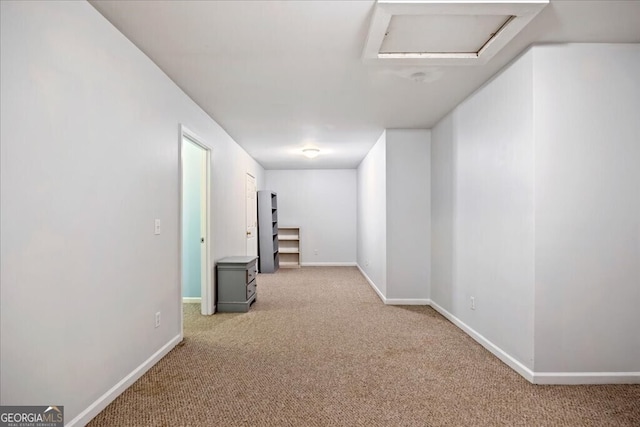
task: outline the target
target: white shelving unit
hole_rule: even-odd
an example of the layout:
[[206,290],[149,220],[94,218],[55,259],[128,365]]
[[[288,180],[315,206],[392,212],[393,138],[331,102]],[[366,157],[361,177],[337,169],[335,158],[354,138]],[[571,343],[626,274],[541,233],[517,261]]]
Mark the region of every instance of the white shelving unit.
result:
[[279,227],[278,232],[279,262],[280,267],[285,268],[300,268],[300,231],[299,227]]

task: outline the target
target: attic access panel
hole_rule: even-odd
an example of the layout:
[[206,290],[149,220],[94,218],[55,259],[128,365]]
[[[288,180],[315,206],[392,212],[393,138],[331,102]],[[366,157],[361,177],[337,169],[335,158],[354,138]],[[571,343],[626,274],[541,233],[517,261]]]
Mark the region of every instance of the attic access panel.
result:
[[363,54],[363,61],[401,62],[416,65],[463,65],[484,64],[509,42],[516,35],[548,4],[548,0],[514,0],[508,3],[486,2],[478,0],[459,1],[455,0],[445,1],[426,0],[409,2],[393,0],[379,0],[376,4]]
[[392,16],[379,53],[420,52],[443,53],[447,52],[458,53],[476,53],[510,20],[512,16],[498,15],[398,15]]

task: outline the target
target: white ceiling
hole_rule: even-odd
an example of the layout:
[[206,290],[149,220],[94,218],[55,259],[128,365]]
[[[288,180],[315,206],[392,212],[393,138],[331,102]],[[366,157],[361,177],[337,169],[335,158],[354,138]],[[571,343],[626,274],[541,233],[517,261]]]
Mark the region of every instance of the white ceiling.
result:
[[[244,149],[267,169],[355,168],[385,128],[431,128],[442,117],[532,43],[583,42],[640,43],[640,0],[553,0],[510,42],[486,64],[471,66],[426,66],[362,62],[362,54],[375,1],[122,1],[91,1],[92,5],[144,52],[179,86],[224,128]],[[301,149],[308,145],[320,147],[321,155],[311,161],[301,155]],[[425,81],[417,82],[408,77],[417,72],[425,72]]]

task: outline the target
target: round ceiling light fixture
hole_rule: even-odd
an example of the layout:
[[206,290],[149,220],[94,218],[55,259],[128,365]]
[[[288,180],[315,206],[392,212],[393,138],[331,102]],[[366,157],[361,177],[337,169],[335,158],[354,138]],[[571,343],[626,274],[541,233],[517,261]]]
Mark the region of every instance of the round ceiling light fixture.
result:
[[320,151],[318,148],[304,148],[302,151],[303,155],[310,159],[312,159],[318,156]]

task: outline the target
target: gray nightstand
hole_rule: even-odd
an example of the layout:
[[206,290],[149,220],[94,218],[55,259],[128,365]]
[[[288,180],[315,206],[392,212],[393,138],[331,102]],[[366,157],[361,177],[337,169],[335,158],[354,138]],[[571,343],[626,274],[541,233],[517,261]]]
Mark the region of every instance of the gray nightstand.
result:
[[257,256],[235,256],[221,259],[217,264],[217,312],[247,312],[250,306],[256,299]]

